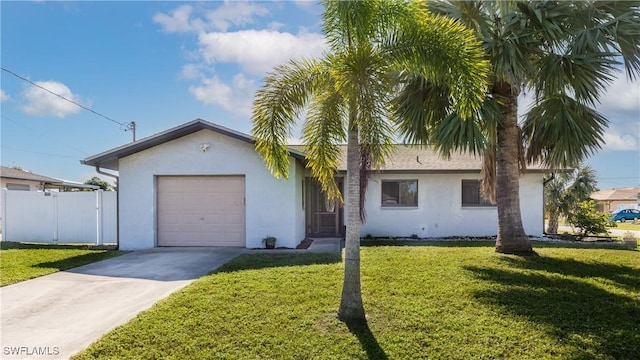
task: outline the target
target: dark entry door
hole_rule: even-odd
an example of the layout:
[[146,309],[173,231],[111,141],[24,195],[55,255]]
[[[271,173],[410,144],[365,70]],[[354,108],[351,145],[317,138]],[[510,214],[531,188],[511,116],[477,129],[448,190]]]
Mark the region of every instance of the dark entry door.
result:
[[[307,190],[306,198],[308,199],[307,203],[306,212],[307,236],[312,237],[339,237],[343,235],[344,220],[344,213],[342,204],[338,201],[334,200],[329,200],[322,191],[319,183],[313,178],[306,178]],[[339,188],[342,192],[343,178],[336,179]]]

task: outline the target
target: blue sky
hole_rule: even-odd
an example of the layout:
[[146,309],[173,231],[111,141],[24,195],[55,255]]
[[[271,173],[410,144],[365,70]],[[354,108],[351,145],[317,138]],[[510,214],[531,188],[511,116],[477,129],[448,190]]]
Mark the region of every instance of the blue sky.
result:
[[[201,118],[249,134],[252,96],[267,71],[291,58],[319,56],[325,47],[320,30],[322,9],[315,2],[303,1],[276,2],[21,2],[2,1],[0,5],[1,17],[1,58],[2,66],[48,89],[73,100],[120,123],[136,122],[138,139],[197,118]],[[93,169],[80,164],[78,160],[132,141],[132,133],[123,131],[122,126],[62,100],[3,71],[1,75],[1,164],[7,166],[18,166],[40,174],[76,181],[84,181],[94,175]],[[598,109],[611,121],[602,150],[586,162],[598,171],[600,189],[640,185],[640,83],[628,83],[621,73]]]

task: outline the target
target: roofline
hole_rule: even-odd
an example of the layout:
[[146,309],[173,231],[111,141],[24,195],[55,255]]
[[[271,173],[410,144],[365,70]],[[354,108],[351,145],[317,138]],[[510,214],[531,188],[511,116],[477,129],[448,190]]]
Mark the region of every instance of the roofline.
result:
[[[80,160],[80,163],[89,166],[102,166],[104,163],[116,161],[119,159],[161,144],[205,129],[213,131],[251,144],[255,144],[255,139],[251,136],[198,118],[194,120],[147,137],[131,143],[126,144]],[[301,152],[293,149],[288,149],[293,157],[300,159],[304,159],[305,155]]]
[[[376,173],[391,174],[451,174],[476,173],[480,174],[482,169],[389,169],[391,170],[383,169],[379,170],[375,169],[370,169],[371,173],[376,174]],[[546,169],[527,169],[524,173],[538,173],[543,174],[549,171]],[[346,172],[346,170],[341,169],[336,172],[344,175]]]

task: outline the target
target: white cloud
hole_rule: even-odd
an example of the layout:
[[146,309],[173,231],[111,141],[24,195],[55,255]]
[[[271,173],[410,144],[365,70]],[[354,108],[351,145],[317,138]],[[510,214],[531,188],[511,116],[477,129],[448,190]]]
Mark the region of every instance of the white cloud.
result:
[[264,6],[244,1],[230,1],[226,0],[221,6],[214,10],[207,12],[206,17],[211,27],[221,31],[227,31],[232,25],[241,26],[252,24],[254,16],[266,16],[269,12]]
[[195,64],[191,63],[183,66],[181,71],[180,76],[181,79],[190,80],[194,80],[202,77],[203,76],[201,66],[200,64]]
[[262,5],[244,1],[230,1],[226,0],[217,9],[206,11],[201,8],[195,8],[190,5],[182,5],[174,9],[168,13],[157,13],[153,16],[153,20],[157,23],[161,25],[163,31],[169,33],[174,33],[201,32],[214,30],[221,31],[226,31],[233,26],[244,26],[253,23],[256,16],[265,16],[269,14],[268,9]]
[[199,36],[199,42],[204,60],[209,63],[238,63],[244,71],[262,75],[277,65],[292,59],[304,57],[308,58],[320,56],[326,47],[324,37],[319,33],[300,32],[296,35],[286,32],[281,32],[270,30],[243,30],[243,31],[223,33],[219,32],[204,33]]
[[181,33],[202,30],[201,26],[203,25],[201,21],[191,21],[191,15],[193,11],[193,7],[189,5],[182,5],[173,10],[169,14],[157,13],[153,16],[153,20],[157,23],[161,25],[164,32],[172,33],[174,32]]
[[603,137],[604,138],[603,151],[636,151],[640,150],[640,139],[636,136],[628,134],[621,134],[617,132],[611,131],[606,131]]
[[[25,102],[21,107],[22,111],[30,115],[39,116],[54,116],[59,118],[63,118],[69,115],[79,112],[82,109],[78,106],[69,102],[38,87],[30,86],[23,91],[22,95]],[[35,81],[36,84],[74,102],[88,106],[78,95],[72,93],[68,86],[62,83],[54,81]]]
[[316,1],[310,0],[294,0],[294,3],[299,7],[305,9],[309,9],[316,5],[317,3]]
[[267,27],[268,30],[277,31],[283,27],[285,26],[285,24],[278,22],[275,21],[268,24]]
[[632,82],[627,79],[623,73],[619,73],[618,77],[613,82],[608,88],[606,93],[601,100],[601,104],[598,108],[598,110],[606,112],[632,112],[638,116],[640,113],[640,82],[636,81]]
[[[214,105],[235,113],[249,115],[258,77],[262,77],[276,65],[284,63],[293,58],[310,58],[320,56],[326,48],[324,37],[320,34],[311,32],[301,28],[297,34],[281,31],[284,25],[273,21],[265,25],[265,29],[244,29],[229,31],[229,29],[243,27],[254,23],[256,17],[264,17],[270,15],[268,7],[265,3],[255,3],[244,1],[225,1],[214,9],[205,9],[208,4],[182,5],[169,12],[155,14],[153,20],[161,26],[162,31],[170,33],[198,33],[198,40],[194,50],[182,49],[188,63],[184,65],[178,75],[180,79],[198,82],[189,87],[190,94],[206,105]],[[237,74],[231,82],[225,82],[222,77],[211,75],[218,73],[216,66],[220,64],[236,65],[241,73]]]
[[12,98],[9,95],[2,90],[0,90],[0,102],[3,102],[8,101]]
[[254,80],[246,79],[242,73],[235,75],[231,83],[227,84],[222,81],[216,76],[209,78],[204,78],[199,86],[192,86],[188,89],[194,96],[198,100],[207,105],[219,106],[228,111],[242,115],[249,115],[251,112],[251,105],[256,87]]

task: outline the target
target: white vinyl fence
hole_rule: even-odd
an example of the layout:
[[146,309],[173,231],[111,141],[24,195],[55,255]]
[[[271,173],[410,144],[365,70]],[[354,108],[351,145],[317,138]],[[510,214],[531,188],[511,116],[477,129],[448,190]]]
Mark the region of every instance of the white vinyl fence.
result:
[[92,243],[98,245],[116,242],[117,232],[116,192],[105,192],[101,190],[92,192],[52,192],[48,193],[31,191],[23,191],[2,189],[2,241],[60,243]]

